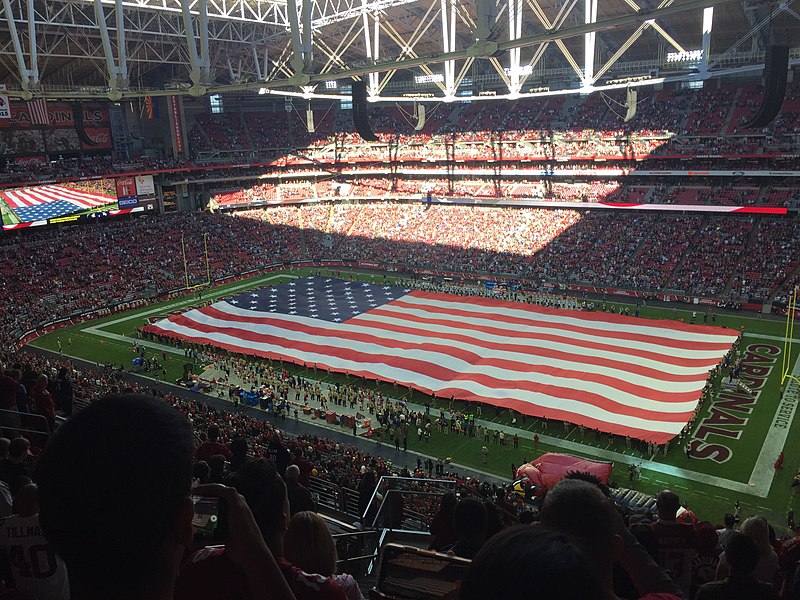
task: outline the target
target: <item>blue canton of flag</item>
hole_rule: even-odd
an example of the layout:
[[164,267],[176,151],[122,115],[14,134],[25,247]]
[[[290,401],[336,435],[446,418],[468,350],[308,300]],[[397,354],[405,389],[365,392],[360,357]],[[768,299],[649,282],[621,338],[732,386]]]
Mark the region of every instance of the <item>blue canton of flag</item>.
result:
[[309,277],[236,296],[228,302],[238,307],[261,312],[278,313],[339,323],[344,322],[358,315],[383,305],[405,295],[409,290],[392,286],[384,286],[363,282],[317,277]]
[[62,200],[26,207],[19,207],[14,209],[14,211],[22,222],[30,222],[54,218],[83,210],[69,202]]

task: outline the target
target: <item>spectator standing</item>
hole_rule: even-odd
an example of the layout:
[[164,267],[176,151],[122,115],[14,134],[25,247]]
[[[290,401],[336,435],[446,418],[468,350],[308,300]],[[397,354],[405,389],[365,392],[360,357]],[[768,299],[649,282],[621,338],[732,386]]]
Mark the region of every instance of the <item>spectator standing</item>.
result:
[[657,503],[657,513],[659,518],[652,526],[658,543],[659,555],[658,564],[668,571],[673,579],[688,597],[691,586],[692,563],[696,554],[696,546],[693,525],[677,522],[677,513],[680,508],[680,500],[678,495],[669,490],[664,490],[658,494]]
[[723,528],[717,530],[718,541],[720,546],[725,547],[728,539],[733,533],[736,533],[735,524],[735,516],[729,512],[724,515]]
[[[778,556],[770,544],[769,535],[769,525],[763,517],[754,516],[744,520],[739,531],[754,541],[759,552],[759,561],[752,571],[752,576],[757,580],[776,585],[779,567]],[[726,547],[720,558],[715,580],[720,581],[731,573]]]
[[696,600],[777,600],[778,596],[772,584],[757,580],[753,573],[759,562],[759,550],[755,542],[747,536],[737,532],[730,536],[726,550],[727,562],[729,569],[729,574],[721,581],[710,582],[700,587],[696,596]]
[[454,513],[457,502],[457,498],[454,493],[448,492],[441,497],[439,508],[430,523],[429,527],[432,538],[429,549],[440,551],[451,546],[456,542],[457,538],[453,523]]
[[30,399],[29,404],[33,410],[33,412],[42,416],[46,419],[50,431],[53,431],[55,426],[55,406],[52,396],[47,388],[49,381],[46,375],[40,374],[37,378],[35,383],[29,393]]
[[68,367],[61,367],[55,382],[56,386],[56,407],[67,417],[71,416],[73,411],[73,403],[74,395],[72,379],[70,377]]
[[310,478],[313,467],[312,463],[304,456],[304,453],[302,448],[298,446],[293,450],[294,457],[292,463],[298,467],[299,471],[299,475],[298,480],[301,485],[308,486],[310,482]]
[[[0,362],[0,409],[7,411],[17,411],[17,392],[20,386],[19,379],[10,377],[8,372],[4,370],[2,362]],[[0,418],[0,425],[11,427],[19,427],[19,416],[6,413],[2,413],[2,418]]]
[[[608,600],[598,575],[583,553],[564,536],[536,526],[516,526],[499,533],[486,543],[474,558],[462,585],[459,600],[528,600],[533,597],[545,598],[555,600]],[[519,579],[520,573],[535,573],[535,592],[531,592],[531,587]]]
[[208,439],[199,445],[195,453],[195,459],[205,461],[211,463],[211,458],[216,455],[222,455],[227,460],[232,459],[232,451],[223,443],[219,442],[220,430],[216,424],[213,424],[208,427],[207,435]]
[[[342,587],[334,579],[317,574],[306,573],[284,557],[284,540],[290,518],[290,508],[285,484],[272,465],[264,460],[252,460],[241,467],[231,479],[236,489],[245,499],[251,511],[263,539],[277,563],[297,600],[347,600]],[[174,600],[238,600],[248,597],[248,583],[225,549],[214,547],[200,550],[182,567],[178,580]],[[270,593],[271,589],[265,588],[261,593]]]
[[485,506],[480,500],[473,498],[462,498],[455,507],[453,523],[456,536],[456,542],[450,549],[455,555],[464,558],[472,559],[480,549],[485,541],[488,525],[488,517]]
[[679,587],[652,558],[626,527],[612,500],[594,483],[578,479],[564,479],[554,486],[545,497],[541,512],[542,525],[548,529],[564,535],[585,554],[592,569],[599,577],[605,593],[604,599],[616,600],[613,584],[614,564],[617,560],[628,576],[641,597],[662,600],[679,600],[682,596]]
[[18,437],[11,440],[8,449],[8,458],[0,461],[0,479],[8,484],[10,490],[12,495],[21,487],[20,480],[29,478],[31,474],[31,470],[29,466],[30,456],[30,443],[28,439],[23,437]]
[[286,470],[285,480],[287,488],[287,493],[289,500],[291,515],[305,511],[316,511],[316,507],[310,492],[306,487],[300,484],[298,480],[300,473],[298,465],[290,465]]

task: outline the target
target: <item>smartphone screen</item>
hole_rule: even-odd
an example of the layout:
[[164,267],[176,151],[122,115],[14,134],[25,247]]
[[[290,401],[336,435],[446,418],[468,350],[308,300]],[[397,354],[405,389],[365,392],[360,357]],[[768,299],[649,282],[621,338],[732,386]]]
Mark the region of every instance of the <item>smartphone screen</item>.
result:
[[194,504],[194,515],[192,521],[195,539],[204,540],[215,540],[218,536],[218,530],[220,523],[220,498],[209,496],[193,496],[192,500]]
[[456,600],[463,580],[472,561],[461,558],[407,546],[387,544],[382,550],[378,571],[377,589],[385,595],[400,600]]

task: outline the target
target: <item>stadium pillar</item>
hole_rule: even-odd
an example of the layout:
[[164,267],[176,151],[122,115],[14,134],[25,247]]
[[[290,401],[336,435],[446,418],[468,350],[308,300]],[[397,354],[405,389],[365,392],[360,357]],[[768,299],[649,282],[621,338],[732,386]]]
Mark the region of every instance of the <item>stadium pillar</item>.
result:
[[701,74],[706,74],[708,71],[710,48],[710,40],[713,22],[714,7],[708,7],[704,9],[702,27],[702,53],[700,69]]
[[[376,11],[373,16],[373,27],[371,32],[369,19],[368,4],[368,0],[363,0],[362,13],[362,20],[363,32],[366,54],[368,59],[374,62],[378,59],[379,55],[380,27],[380,13]],[[379,93],[379,73],[370,73],[368,76],[369,83],[368,88],[368,95],[373,96]]]
[[[456,5],[455,0],[441,0],[441,20],[442,24],[443,48],[444,53],[455,51]],[[445,95],[451,97],[455,96],[455,60],[447,60],[444,64]],[[509,2],[517,1],[521,2],[521,0],[509,0]]]
[[31,82],[36,86],[39,82],[39,75],[37,55],[36,27],[35,22],[34,0],[28,0],[27,4],[28,18],[29,43],[30,65],[31,70],[30,72]]
[[[522,28],[522,0],[508,0],[509,40],[515,40],[521,38]],[[517,47],[509,50],[509,92],[512,94],[518,94],[521,89],[521,73],[520,64],[521,48]]]
[[[587,88],[593,85],[594,81],[594,67],[596,40],[596,32],[592,31],[585,34],[585,45],[583,87]],[[597,22],[598,0],[585,0],[585,24],[592,24]]]

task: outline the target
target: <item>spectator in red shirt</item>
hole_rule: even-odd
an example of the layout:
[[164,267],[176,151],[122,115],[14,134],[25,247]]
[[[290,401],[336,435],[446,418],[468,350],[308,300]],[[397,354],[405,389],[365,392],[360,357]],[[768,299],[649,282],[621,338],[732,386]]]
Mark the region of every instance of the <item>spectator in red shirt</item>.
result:
[[46,375],[42,374],[38,376],[34,385],[30,392],[30,400],[29,405],[31,405],[34,413],[44,416],[48,423],[51,432],[54,430],[55,422],[55,406],[52,396],[47,389],[49,380]]
[[[17,412],[17,392],[20,386],[19,382],[11,377],[4,369],[1,361],[0,363],[0,409],[7,411]],[[19,427],[19,415],[4,412],[0,414],[0,426],[12,428]]]
[[16,410],[16,393],[19,386],[19,382],[9,377],[5,370],[4,370],[2,362],[0,362],[0,409],[7,410]]
[[217,425],[211,424],[207,430],[208,440],[199,445],[195,453],[195,459],[209,462],[214,455],[220,455],[224,456],[226,460],[230,460],[232,456],[231,450],[224,444],[219,442],[220,430]]

